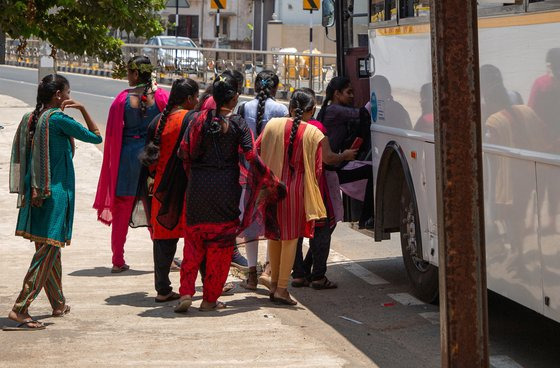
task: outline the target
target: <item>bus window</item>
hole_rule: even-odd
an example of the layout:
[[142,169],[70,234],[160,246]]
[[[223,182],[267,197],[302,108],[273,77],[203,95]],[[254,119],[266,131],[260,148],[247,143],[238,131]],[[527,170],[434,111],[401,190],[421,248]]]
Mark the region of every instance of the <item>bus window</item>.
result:
[[370,23],[374,23],[396,19],[396,0],[370,0]]
[[560,8],[560,0],[529,0],[529,10],[545,10],[557,8]]
[[429,0],[400,0],[400,7],[399,12],[400,18],[406,18],[424,16],[429,16]]

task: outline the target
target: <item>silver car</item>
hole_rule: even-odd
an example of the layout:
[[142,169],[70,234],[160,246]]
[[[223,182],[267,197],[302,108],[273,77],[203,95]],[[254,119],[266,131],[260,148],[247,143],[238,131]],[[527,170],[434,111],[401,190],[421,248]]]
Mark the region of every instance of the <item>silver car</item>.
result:
[[[146,44],[150,46],[164,46],[161,48],[145,48],[144,53],[152,59],[157,54],[157,64],[167,69],[174,69],[189,72],[197,72],[203,70],[204,62],[203,54],[198,50],[198,46],[188,37],[158,36],[148,40]],[[181,47],[181,49],[174,49],[174,47]],[[182,49],[187,46],[190,49]]]

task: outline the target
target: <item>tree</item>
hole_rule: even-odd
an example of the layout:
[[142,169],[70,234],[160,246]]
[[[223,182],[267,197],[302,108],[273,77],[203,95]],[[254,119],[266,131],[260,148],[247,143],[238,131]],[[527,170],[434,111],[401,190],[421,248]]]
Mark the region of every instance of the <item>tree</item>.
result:
[[143,37],[149,37],[162,33],[163,29],[158,11],[165,8],[166,0],[0,0],[0,28],[11,37],[25,40],[33,36],[48,42],[53,46],[53,56],[56,57],[56,49],[79,55],[85,54],[98,57],[105,62],[114,62],[116,66],[114,74],[119,75],[123,73],[124,63],[121,46],[124,42],[110,35],[111,29],[119,29]]

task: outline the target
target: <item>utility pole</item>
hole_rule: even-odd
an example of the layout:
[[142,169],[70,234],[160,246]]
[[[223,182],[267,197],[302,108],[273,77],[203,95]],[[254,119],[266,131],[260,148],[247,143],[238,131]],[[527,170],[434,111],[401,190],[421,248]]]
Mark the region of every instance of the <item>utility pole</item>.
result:
[[477,16],[477,0],[431,0],[430,7],[433,83],[434,93],[435,140],[439,251],[439,272],[442,368],[489,368],[486,273],[482,167],[482,158],[478,39]]

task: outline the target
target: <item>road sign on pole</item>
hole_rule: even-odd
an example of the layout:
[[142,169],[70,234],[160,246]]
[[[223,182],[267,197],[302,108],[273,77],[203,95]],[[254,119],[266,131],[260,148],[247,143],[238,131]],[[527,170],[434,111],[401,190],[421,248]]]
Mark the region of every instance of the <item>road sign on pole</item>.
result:
[[[210,3],[211,9],[217,9],[215,10],[225,9],[227,5],[227,0],[210,0]],[[317,1],[319,0],[315,0]]]
[[320,8],[320,0],[303,0],[303,10],[313,11],[314,10],[319,10]]

